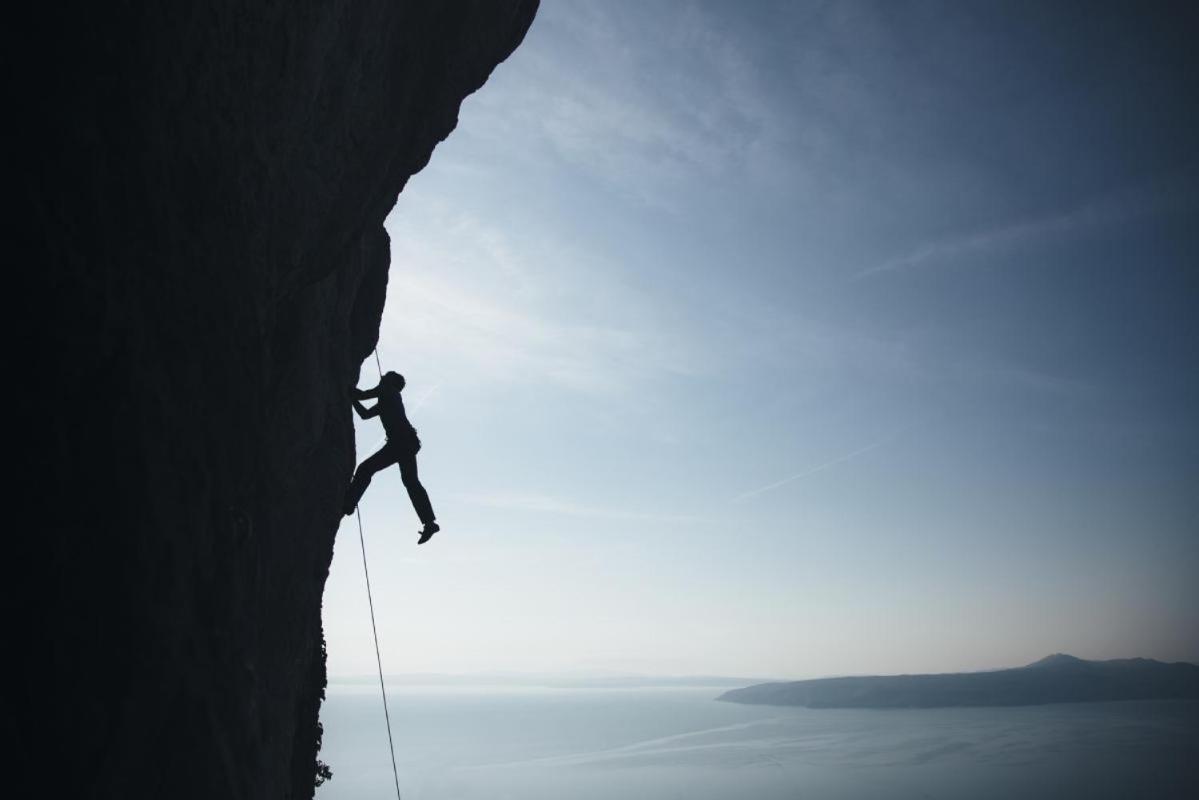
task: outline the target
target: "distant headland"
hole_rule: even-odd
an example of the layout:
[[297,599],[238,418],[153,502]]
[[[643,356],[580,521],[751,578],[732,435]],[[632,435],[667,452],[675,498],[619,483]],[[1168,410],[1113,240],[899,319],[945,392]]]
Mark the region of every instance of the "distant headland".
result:
[[1055,654],[1025,666],[986,672],[844,677],[757,684],[723,693],[718,700],[747,704],[802,706],[812,708],[928,708],[973,706],[1010,706],[1148,699],[1199,699],[1199,666],[1185,662],[1168,663],[1142,658],[1090,661],[1063,654]]

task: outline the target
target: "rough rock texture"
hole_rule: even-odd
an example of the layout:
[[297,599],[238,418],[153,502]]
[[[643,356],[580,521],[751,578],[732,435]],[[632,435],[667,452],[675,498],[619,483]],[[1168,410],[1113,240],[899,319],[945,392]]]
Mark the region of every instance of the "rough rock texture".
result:
[[353,0],[265,2],[43,4],[32,19],[10,19],[9,79],[16,89],[11,156],[19,161],[21,273],[30,284],[9,298],[17,306],[20,389],[14,434],[21,446],[17,500],[30,520],[11,529],[7,659],[15,668],[5,718],[18,743],[10,758],[29,797],[310,797],[324,669],[320,605],[344,488],[355,459],[347,389],[375,344],[389,267],[388,239],[381,225],[402,187],[455,125],[460,104],[520,42],[534,15],[537,0]]

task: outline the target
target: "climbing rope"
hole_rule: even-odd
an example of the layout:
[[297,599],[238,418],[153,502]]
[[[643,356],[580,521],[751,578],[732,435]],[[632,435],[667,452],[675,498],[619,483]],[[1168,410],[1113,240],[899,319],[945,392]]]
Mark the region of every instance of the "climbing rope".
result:
[[389,747],[397,800],[401,800],[398,778],[398,771],[395,758],[395,752],[385,686],[376,624],[371,591],[361,516],[360,511],[356,505],[355,510],[357,519],[370,612],[370,616],[376,654],[377,664],[389,743]]
[[[355,510],[357,520],[368,599],[373,637],[374,641],[379,679],[387,730],[393,775],[397,800],[402,800],[399,786],[394,744],[387,699],[373,603],[360,509],[356,505]],[[377,367],[381,380],[382,376],[381,364],[376,347],[374,353]]]

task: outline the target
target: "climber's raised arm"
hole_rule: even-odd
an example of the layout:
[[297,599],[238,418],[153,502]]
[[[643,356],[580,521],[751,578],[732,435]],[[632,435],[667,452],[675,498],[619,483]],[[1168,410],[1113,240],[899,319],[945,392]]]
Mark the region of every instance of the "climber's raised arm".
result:
[[369,409],[362,405],[359,399],[355,398],[352,402],[354,409],[361,419],[368,419],[377,416],[380,412],[378,403]]
[[351,387],[351,397],[358,400],[364,400],[378,397],[380,392],[381,386],[376,386],[375,388],[367,390],[363,390],[356,387]]

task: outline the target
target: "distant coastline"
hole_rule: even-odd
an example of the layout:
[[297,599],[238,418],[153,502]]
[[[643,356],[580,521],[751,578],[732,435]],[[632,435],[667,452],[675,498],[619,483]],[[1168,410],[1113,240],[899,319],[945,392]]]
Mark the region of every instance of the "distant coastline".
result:
[[[625,674],[572,674],[548,673],[544,674],[495,672],[497,673],[411,673],[386,676],[387,686],[548,688],[559,689],[632,689],[655,688],[722,688],[743,686],[754,678],[698,675],[664,676]],[[328,684],[345,686],[364,685],[377,686],[379,678],[374,675],[329,676]]]
[[725,692],[717,700],[745,704],[800,706],[811,708],[919,708],[1040,705],[1044,704],[1155,699],[1199,699],[1199,666],[1184,662],[1168,663],[1142,658],[1090,661],[1063,654],[1056,654],[1025,666],[985,672],[830,678],[757,684]]

